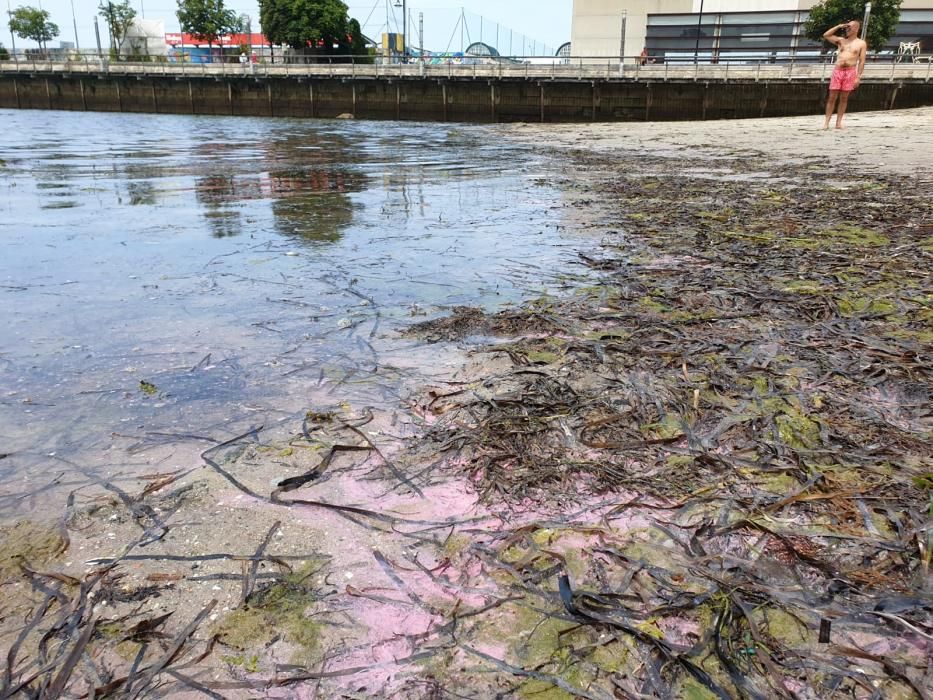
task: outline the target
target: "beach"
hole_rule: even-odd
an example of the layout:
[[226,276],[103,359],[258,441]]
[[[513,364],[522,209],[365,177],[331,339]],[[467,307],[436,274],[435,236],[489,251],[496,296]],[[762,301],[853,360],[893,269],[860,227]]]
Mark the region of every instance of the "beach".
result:
[[201,446],[177,469],[154,468],[128,486],[101,479],[53,522],[26,523],[6,532],[4,558],[26,564],[6,567],[3,647],[13,660],[4,688],[33,684],[32,673],[77,693],[130,691],[148,697],[862,697],[922,697],[930,681],[930,503],[933,420],[929,409],[933,230],[933,109],[849,114],[844,131],[821,131],[821,116],[741,121],[483,127],[487,133],[564,158],[560,200],[541,203],[558,211],[560,224],[600,243],[565,269],[541,269],[539,279],[557,290],[493,312],[460,305],[411,321],[406,350],[375,365],[430,367],[430,381],[407,382],[390,403],[376,408],[336,395],[312,404],[299,419]]

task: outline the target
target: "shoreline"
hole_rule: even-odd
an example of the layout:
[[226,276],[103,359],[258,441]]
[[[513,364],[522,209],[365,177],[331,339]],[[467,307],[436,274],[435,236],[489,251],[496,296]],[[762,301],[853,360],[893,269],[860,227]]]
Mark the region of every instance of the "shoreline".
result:
[[580,150],[609,156],[612,152],[656,154],[674,157],[685,150],[695,155],[707,155],[712,158],[748,157],[800,165],[821,158],[832,164],[850,163],[871,172],[930,177],[933,167],[928,155],[933,149],[933,106],[885,112],[856,112],[846,115],[844,129],[823,131],[821,115],[699,122],[691,121],[678,122],[575,125],[510,125],[503,127],[509,137],[532,143],[546,133],[549,147]]
[[[599,276],[590,287],[492,315],[466,310],[418,325],[413,333],[463,346],[473,359],[415,395],[411,404],[373,415],[352,405],[306,416],[301,433],[264,442],[254,434],[205,451],[207,464],[188,475],[161,475],[144,496],[111,498],[63,519],[73,540],[112,557],[124,543],[165,535],[127,557],[110,570],[72,560],[65,575],[96,577],[91,602],[67,596],[77,622],[58,650],[66,654],[89,626],[101,666],[124,669],[141,653],[140,687],[156,678],[169,641],[180,642],[172,697],[198,694],[198,684],[229,697],[316,697],[352,687],[364,696],[418,697],[453,686],[481,696],[562,691],[588,698],[655,688],[666,665],[674,668],[663,692],[818,693],[825,676],[798,663],[810,657],[829,667],[855,667],[889,691],[909,693],[923,683],[919,660],[930,644],[897,622],[865,612],[899,592],[897,618],[923,631],[922,597],[923,545],[913,515],[922,513],[929,418],[917,405],[924,375],[920,351],[929,347],[929,285],[915,268],[928,250],[929,168],[917,146],[909,191],[892,164],[873,161],[876,153],[899,153],[903,128],[929,143],[931,109],[892,124],[889,113],[848,122],[871,132],[870,144],[846,169],[827,172],[824,149],[840,141],[822,133],[799,143],[772,141],[750,153],[761,125],[734,134],[721,123],[644,125],[619,137],[616,125],[503,128],[508,137],[573,151],[564,204],[605,237],[604,254],[582,261]],[[851,229],[822,225],[836,195],[856,201]],[[832,620],[833,647],[819,646],[823,619]],[[272,497],[284,473],[303,484]],[[219,648],[199,666],[182,668],[217,642]],[[798,123],[769,121],[769,139]],[[509,338],[488,347],[470,342],[477,335]],[[176,612],[144,634],[136,625]],[[891,674],[881,657],[895,660],[905,674]]]

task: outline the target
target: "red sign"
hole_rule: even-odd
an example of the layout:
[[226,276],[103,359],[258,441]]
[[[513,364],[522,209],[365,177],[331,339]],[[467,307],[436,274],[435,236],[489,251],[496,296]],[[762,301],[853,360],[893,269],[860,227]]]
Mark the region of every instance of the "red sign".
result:
[[[269,43],[261,33],[237,33],[239,34],[223,35],[213,42],[214,46],[232,47],[245,45],[252,46],[269,46]],[[185,45],[195,47],[208,47],[208,42],[202,38],[198,38],[188,33],[165,33],[164,38],[166,44],[173,46]]]

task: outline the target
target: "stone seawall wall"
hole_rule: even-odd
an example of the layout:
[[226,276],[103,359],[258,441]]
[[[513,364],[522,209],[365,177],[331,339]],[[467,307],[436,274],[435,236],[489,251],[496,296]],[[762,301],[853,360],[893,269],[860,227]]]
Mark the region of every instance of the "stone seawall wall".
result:
[[[806,115],[822,112],[827,86],[816,81],[584,81],[489,79],[476,80],[323,78],[125,76],[0,74],[0,107],[11,108],[298,117],[334,117],[348,114],[358,118],[481,122],[512,121],[558,122],[708,119]],[[849,111],[880,110],[933,105],[933,82],[865,82],[851,98]]]

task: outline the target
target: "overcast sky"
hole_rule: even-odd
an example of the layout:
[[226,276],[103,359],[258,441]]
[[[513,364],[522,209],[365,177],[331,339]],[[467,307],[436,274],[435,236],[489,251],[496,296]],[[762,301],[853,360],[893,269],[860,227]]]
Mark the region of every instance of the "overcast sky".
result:
[[[419,12],[424,14],[425,48],[436,51],[445,50],[458,51],[461,47],[461,29],[463,42],[482,40],[490,44],[498,44],[501,53],[523,54],[543,54],[542,43],[550,50],[556,50],[562,43],[569,41],[573,0],[468,0],[458,3],[447,0],[405,0],[412,24],[408,32],[411,45],[417,45]],[[75,41],[72,11],[73,2],[79,47],[95,48],[93,20],[99,0],[0,0],[0,4],[14,8],[25,5],[39,6],[50,12],[51,20],[59,26],[60,36],[48,46],[57,46],[58,40]],[[392,31],[401,31],[402,9],[393,7],[397,0],[349,0],[350,16],[359,19],[367,36],[377,40],[386,29],[387,14]],[[171,0],[129,0],[139,15],[149,19],[164,19],[166,32],[177,31],[176,4]],[[252,15],[254,31],[258,31],[258,3],[254,0],[227,0],[227,7],[237,12]],[[7,23],[3,22],[0,42],[9,47],[12,41]],[[106,28],[101,22],[101,38],[106,48],[107,37]],[[16,47],[21,48],[34,45],[16,38]],[[467,22],[457,25],[463,9]]]

